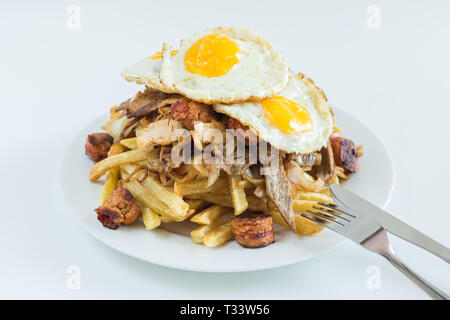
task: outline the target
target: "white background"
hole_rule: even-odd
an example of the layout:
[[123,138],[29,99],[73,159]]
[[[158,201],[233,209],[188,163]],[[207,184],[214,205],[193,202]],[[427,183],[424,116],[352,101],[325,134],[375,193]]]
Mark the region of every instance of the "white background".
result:
[[[379,136],[391,153],[396,169],[396,185],[389,209],[408,223],[448,246],[450,217],[448,207],[450,174],[448,168],[449,151],[450,29],[450,1],[264,1],[262,0],[190,1],[101,1],[18,1],[0,4],[0,96],[3,132],[1,142],[0,171],[1,222],[0,239],[0,298],[70,298],[239,299],[419,299],[428,297],[406,278],[380,258],[349,242],[331,253],[303,263],[272,270],[237,274],[208,274],[173,270],[145,263],[116,252],[101,244],[83,231],[62,199],[59,182],[60,167],[66,149],[79,130],[110,107],[133,95],[139,88],[120,78],[121,69],[160,49],[163,40],[173,44],[192,33],[213,26],[246,25],[268,37],[278,49],[282,50],[291,68],[306,74],[325,90],[331,104],[352,114]],[[393,245],[399,255],[414,269],[446,292],[450,293],[450,271],[448,265],[425,252],[394,238]],[[76,3],[81,9],[81,30],[68,30],[66,7]],[[66,270],[70,264],[81,267],[81,290],[68,290]],[[381,9],[381,30],[367,29],[367,8],[375,3]],[[381,289],[369,290],[367,284],[369,265],[378,265],[381,271]]]

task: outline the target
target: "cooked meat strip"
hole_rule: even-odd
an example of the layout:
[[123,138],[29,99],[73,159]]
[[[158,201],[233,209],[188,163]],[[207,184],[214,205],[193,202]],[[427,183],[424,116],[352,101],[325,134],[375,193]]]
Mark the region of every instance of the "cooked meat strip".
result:
[[358,159],[359,155],[354,143],[352,140],[340,137],[331,137],[330,140],[331,146],[333,150],[335,164],[345,169],[345,173],[354,173],[358,172],[359,167],[358,166]]
[[288,155],[288,160],[294,161],[297,162],[300,167],[311,167],[315,165],[320,165],[321,161],[321,159],[320,155],[316,153],[304,154],[299,154],[293,153]]
[[[281,215],[286,222],[291,228],[295,233],[296,230],[294,218],[294,214],[292,202],[292,198],[290,194],[289,186],[287,177],[284,168],[283,163],[281,159],[279,159],[278,167],[274,173],[265,175],[266,193],[269,198],[276,206]],[[264,168],[268,169],[268,165],[264,165]]]
[[136,134],[139,147],[144,150],[147,151],[151,150],[155,145],[167,145],[172,143],[178,140],[179,133],[176,132],[177,129],[183,129],[183,126],[181,122],[171,119],[162,119],[149,124],[144,128],[137,130]]
[[244,125],[237,120],[230,117],[228,117],[226,123],[228,129],[231,129],[236,130],[241,129],[245,134],[244,136],[241,131],[237,131],[238,134],[243,136],[241,138],[245,138],[245,143],[246,145],[255,144],[258,142],[258,138],[256,134],[247,126]]
[[134,117],[133,113],[134,114],[141,112],[140,110],[145,109],[147,110],[157,103],[159,101],[163,100],[169,96],[169,94],[147,88],[144,92],[139,92],[133,97],[120,104],[120,106],[116,108],[116,111],[121,110],[125,110],[125,114],[126,114],[128,118]]
[[95,210],[98,220],[106,227],[112,229],[116,229],[122,224],[128,225],[134,222],[138,219],[141,214],[141,211],[135,200],[129,191],[122,187],[118,187],[111,195],[106,201],[106,202]]
[[182,96],[176,95],[172,95],[174,96],[166,96],[163,98],[154,100],[153,102],[149,104],[134,112],[127,115],[128,118],[140,118],[151,115],[152,114],[157,110],[162,111],[164,107],[169,106],[170,106],[174,103],[181,101],[185,102],[185,100]]
[[194,130],[194,122],[197,121],[206,122],[204,123],[210,122],[213,120],[218,120],[215,112],[210,105],[209,105],[194,101],[187,102],[187,101],[180,100],[172,104],[171,109],[172,118],[175,120],[181,121],[186,129],[190,130]]
[[108,154],[108,152],[111,147],[113,143],[113,137],[105,133],[95,133],[88,135],[85,145],[85,152],[90,158],[96,162],[100,161],[106,158]]
[[274,242],[274,234],[271,216],[266,214],[249,213],[245,213],[232,218],[230,223],[232,231],[237,242],[242,246],[248,248],[257,248],[264,247]]
[[335,170],[335,164],[332,147],[330,141],[328,141],[327,146],[322,148],[320,152],[321,160],[322,158],[320,165],[313,167],[312,173],[316,178],[317,180],[322,181],[325,185],[329,185],[333,183],[334,176]]
[[170,146],[163,146],[161,147],[160,156],[160,162],[162,165],[164,173],[165,172],[170,172],[175,168],[176,168],[180,167],[181,163],[175,163],[172,159],[171,153],[172,151],[172,147]]

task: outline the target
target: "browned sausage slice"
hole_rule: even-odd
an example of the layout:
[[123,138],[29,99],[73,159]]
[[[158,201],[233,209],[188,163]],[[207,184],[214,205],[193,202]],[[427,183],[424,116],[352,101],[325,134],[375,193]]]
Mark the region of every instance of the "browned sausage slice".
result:
[[141,211],[137,203],[134,198],[129,191],[122,187],[118,187],[111,195],[106,201],[106,202],[95,210],[98,220],[106,227],[112,229],[116,229],[122,224],[128,225],[136,221],[141,215]]
[[177,120],[182,122],[186,129],[193,130],[195,121],[198,121],[206,123],[217,119],[215,112],[210,105],[209,105],[194,101],[188,102],[182,101],[178,101],[173,103],[171,107],[171,114],[173,119]]
[[109,135],[105,133],[95,133],[88,135],[85,145],[85,152],[93,161],[97,162],[106,158],[109,150],[113,142],[113,138]]
[[272,222],[272,218],[270,215],[253,213],[245,213],[231,219],[231,225],[232,231],[237,242],[242,246],[248,248],[258,248],[266,246],[274,242],[274,235]]
[[335,164],[345,169],[345,173],[354,173],[358,172],[358,159],[359,155],[354,143],[352,140],[340,137],[331,137],[330,142],[332,147],[334,158]]

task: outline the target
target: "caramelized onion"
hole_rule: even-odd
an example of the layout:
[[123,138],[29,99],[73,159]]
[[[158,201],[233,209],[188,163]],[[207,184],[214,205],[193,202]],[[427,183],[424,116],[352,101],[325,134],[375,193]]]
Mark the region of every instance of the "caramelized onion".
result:
[[197,170],[195,169],[190,165],[186,164],[180,168],[172,171],[167,174],[177,183],[182,183],[187,182],[195,178],[198,174]]
[[243,172],[243,179],[257,186],[263,185],[265,180],[264,181],[264,177],[261,176],[258,171],[259,167],[255,166],[252,166],[248,168]]
[[292,161],[287,164],[286,173],[288,180],[292,183],[300,187],[305,190],[314,192],[319,190],[325,186],[323,179],[314,180],[314,178],[302,170],[302,168]]

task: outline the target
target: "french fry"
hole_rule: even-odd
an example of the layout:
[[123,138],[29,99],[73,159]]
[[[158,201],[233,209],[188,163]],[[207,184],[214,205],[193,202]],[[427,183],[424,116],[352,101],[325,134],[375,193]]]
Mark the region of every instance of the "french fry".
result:
[[114,155],[98,162],[92,167],[89,176],[90,181],[95,181],[109,170],[112,168],[117,167],[124,164],[137,162],[142,161],[146,159],[146,152],[139,150],[133,150],[115,155]]
[[[117,184],[119,177],[119,169],[118,167],[114,167],[107,172],[107,174],[104,185],[103,184],[102,188],[99,202],[101,206],[106,200],[110,196],[117,186]],[[125,149],[123,146],[118,143],[114,143],[108,152],[108,157],[122,153]]]
[[142,183],[143,186],[153,193],[154,196],[159,199],[169,207],[177,217],[176,221],[181,221],[185,220],[188,216],[189,205],[178,195],[172,192],[168,191],[166,187],[162,186],[162,184],[158,181],[152,177],[147,177]]
[[175,221],[179,221],[172,211],[168,208],[166,204],[165,204],[157,198],[147,189],[143,186],[136,180],[131,180],[123,184],[123,187],[129,191],[133,196],[136,199],[144,206],[149,208],[157,213],[170,219]]
[[124,146],[119,143],[113,143],[113,144],[108,152],[108,157],[114,156],[124,152],[127,149]]
[[203,242],[203,240],[206,234],[214,228],[214,226],[212,225],[203,225],[191,231],[191,238],[194,243],[198,244],[202,244]]
[[[296,214],[294,218],[295,223],[297,232],[301,235],[308,236],[319,233],[323,230],[322,226],[305,218],[300,215]],[[318,201],[308,200],[297,200],[293,199],[293,207],[294,211],[302,213],[306,212],[309,210],[316,210],[312,207],[320,207]],[[290,229],[279,212],[276,210],[266,210],[265,212],[271,215],[274,222],[288,229]],[[332,199],[325,199],[325,198],[320,200],[321,203],[324,200],[328,200],[323,202],[333,203]],[[316,197],[321,198],[317,194],[313,196],[309,193],[307,193],[309,198]],[[326,214],[325,210],[323,213]]]
[[333,201],[331,197],[323,193],[314,192],[298,191],[295,194],[294,200],[305,200],[319,202],[329,203],[333,203]]
[[212,224],[219,219],[222,215],[227,213],[230,212],[230,208],[225,207],[216,205],[214,205],[210,207],[199,213],[195,215],[191,218],[191,221],[199,224],[206,225]]
[[188,204],[190,209],[199,210],[201,210],[207,207],[209,204],[206,200],[198,199],[185,199],[184,201]]
[[127,179],[129,176],[128,172],[125,170],[123,165],[119,167],[119,171],[120,179]]
[[299,215],[295,215],[295,221],[297,232],[302,235],[309,236],[320,233],[324,228],[324,227]]
[[164,223],[168,223],[173,222],[173,220],[165,216],[161,215],[160,218],[161,222]]
[[113,144],[108,152],[108,157],[110,157],[124,152],[127,149],[124,146],[117,142],[115,143],[113,143]]
[[122,117],[122,115],[120,111],[116,111],[116,106],[113,106],[110,110],[110,119],[112,120],[116,120]]
[[142,218],[144,225],[147,230],[151,230],[156,228],[161,225],[161,220],[159,215],[150,209],[146,207],[142,207],[141,210],[142,214]]
[[228,183],[226,177],[222,176],[217,179],[217,180],[214,184],[209,187],[206,187],[207,183],[207,179],[194,179],[190,181],[182,183],[174,183],[174,192],[182,196],[194,194],[214,193],[219,194],[229,194],[229,190]]
[[227,223],[214,228],[208,232],[206,234],[203,239],[203,244],[208,247],[216,247],[221,245],[229,240],[233,239],[233,234],[231,228],[230,222],[227,222]]
[[320,191],[316,191],[318,192],[326,195],[331,196],[330,188],[328,186],[324,188],[319,190]]
[[293,207],[294,211],[298,212],[305,213],[309,210],[316,210],[312,207],[317,206],[315,207],[320,206],[317,202],[318,201],[302,200],[293,200]]
[[135,136],[134,138],[122,139],[120,142],[120,144],[130,149],[134,150],[139,149],[139,147],[137,143],[137,139]]
[[102,205],[104,204],[106,200],[110,197],[114,190],[116,189],[119,176],[119,167],[115,167],[108,171],[104,185],[103,185],[101,190],[99,204]]
[[[182,197],[170,191],[170,189],[164,186],[158,181],[154,177],[148,176],[141,183],[153,196],[153,197],[158,199],[171,209],[176,221],[182,221],[186,219],[189,215],[189,206],[182,198]],[[132,180],[135,179],[139,180],[143,178],[144,173],[142,169],[142,172],[139,172],[134,175]],[[130,175],[131,166],[123,166],[125,170],[127,170]]]
[[[225,214],[224,214],[217,219],[213,224],[207,225],[203,225],[195,229],[191,233],[191,237],[194,243],[200,244],[203,243],[204,237],[212,231],[221,226],[228,223],[229,225],[229,222],[233,216],[233,214],[231,211]],[[216,232],[211,233],[207,242],[211,245],[215,244],[217,246],[223,243],[229,239],[229,238],[221,236],[221,233],[216,231]]]
[[[310,236],[318,233],[324,230],[322,226],[303,217],[299,215],[295,215],[294,218],[296,229],[298,234],[305,236]],[[274,223],[278,224],[287,229],[290,229],[282,217],[280,213],[276,210],[269,211],[264,211],[271,215]]]
[[[201,199],[211,203],[232,208],[234,208],[234,206],[230,195],[219,194],[209,193],[203,194],[193,194],[186,196],[189,199]],[[267,204],[267,199],[263,198],[263,199],[258,198],[253,195],[247,195],[248,209],[254,211],[263,211],[268,209]]]
[[244,188],[239,185],[241,181],[242,180],[240,176],[232,175],[234,176],[228,175],[227,178],[228,178],[229,186],[230,193],[233,204],[235,215],[238,215],[245,211],[248,207],[248,203],[245,192]]

